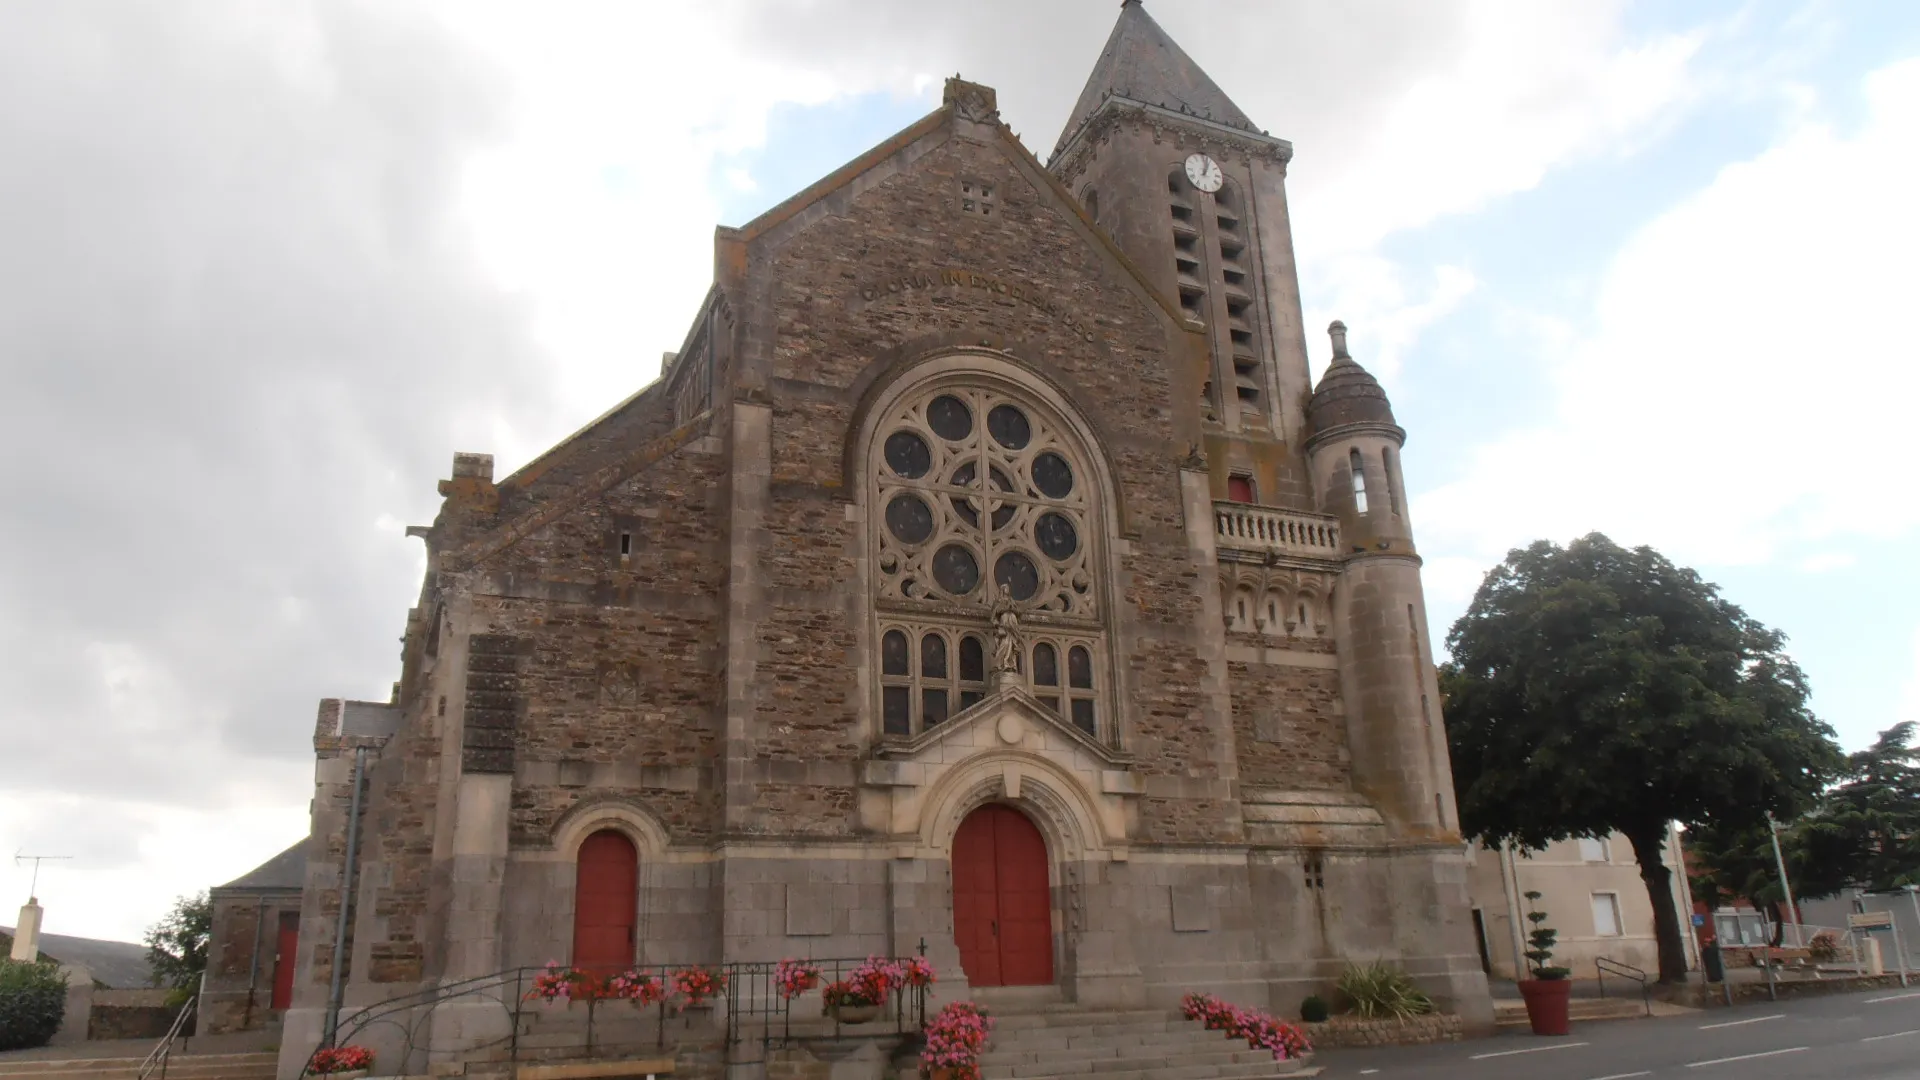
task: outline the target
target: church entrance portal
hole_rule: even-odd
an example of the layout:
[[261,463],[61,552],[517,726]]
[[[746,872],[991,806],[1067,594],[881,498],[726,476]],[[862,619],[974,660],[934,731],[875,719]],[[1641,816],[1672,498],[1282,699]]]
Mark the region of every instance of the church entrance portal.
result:
[[638,856],[634,844],[620,832],[605,829],[590,835],[580,847],[577,863],[573,963],[576,968],[609,975],[626,969],[634,962]]
[[955,931],[962,967],[971,985],[983,987],[1051,984],[1054,980],[1051,906],[1046,842],[1035,825],[1022,813],[1006,805],[990,804],[973,811],[961,824],[953,841],[952,870]]

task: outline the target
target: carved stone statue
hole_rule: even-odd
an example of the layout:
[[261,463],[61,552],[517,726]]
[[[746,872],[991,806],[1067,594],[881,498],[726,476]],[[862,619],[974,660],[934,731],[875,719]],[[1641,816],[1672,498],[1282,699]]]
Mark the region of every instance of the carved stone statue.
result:
[[994,653],[992,669],[995,673],[1014,673],[1017,669],[1020,646],[1020,618],[1008,587],[1002,584],[992,612],[994,627]]

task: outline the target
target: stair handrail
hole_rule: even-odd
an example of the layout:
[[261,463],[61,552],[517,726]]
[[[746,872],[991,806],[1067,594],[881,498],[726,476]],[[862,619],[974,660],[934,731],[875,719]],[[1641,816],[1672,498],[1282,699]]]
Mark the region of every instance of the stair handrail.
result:
[[188,999],[160,1042],[143,1061],[137,1073],[137,1080],[148,1080],[153,1071],[158,1068],[158,1080],[164,1080],[174,1041],[179,1038],[182,1030],[195,1011],[198,1000],[197,994]]
[[1604,957],[1596,957],[1596,978],[1600,998],[1606,997],[1604,978],[1609,972],[1620,978],[1625,978],[1639,983],[1647,1016],[1651,1017],[1650,986],[1650,976],[1645,970]]

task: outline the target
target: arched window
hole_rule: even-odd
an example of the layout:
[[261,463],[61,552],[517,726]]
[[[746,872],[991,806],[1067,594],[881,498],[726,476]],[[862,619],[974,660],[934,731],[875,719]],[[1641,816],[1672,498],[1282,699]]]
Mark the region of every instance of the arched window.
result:
[[1099,212],[1099,198],[1097,190],[1090,185],[1082,190],[1081,200],[1090,218],[1097,223],[1100,219]]
[[1389,497],[1390,510],[1393,516],[1397,517],[1401,516],[1400,496],[1395,476],[1394,462],[1391,448],[1383,448],[1381,452],[1383,472]]
[[[881,728],[888,735],[911,737],[977,704],[989,691],[993,607],[1003,592],[1018,612],[1026,653],[1015,666],[1038,696],[1061,694],[1061,653],[1076,648],[1084,652],[1090,680],[1105,638],[1099,591],[1100,558],[1095,474],[1078,439],[1046,410],[1001,390],[949,385],[902,400],[885,415],[871,458],[874,594],[879,623]],[[1090,683],[1086,690],[1088,716],[1097,688]]]
[[1359,449],[1350,449],[1350,467],[1351,481],[1356,511],[1360,516],[1368,513],[1367,495],[1365,481],[1363,461]]

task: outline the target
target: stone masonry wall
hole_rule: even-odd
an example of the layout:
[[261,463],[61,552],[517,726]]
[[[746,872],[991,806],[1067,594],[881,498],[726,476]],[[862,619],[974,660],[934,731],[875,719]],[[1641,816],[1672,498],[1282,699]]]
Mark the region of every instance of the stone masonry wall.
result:
[[1299,790],[1349,791],[1351,762],[1341,708],[1339,671],[1332,669],[1231,662],[1229,668],[1234,707],[1234,726],[1241,782],[1245,785]]
[[[759,686],[750,738],[765,778],[758,784],[760,829],[771,832],[846,832],[854,827],[852,790],[790,790],[772,779],[766,763],[791,755],[851,765],[863,754],[872,707],[863,697],[853,647],[864,582],[851,580],[863,528],[845,512],[843,452],[857,394],[873,365],[938,347],[995,342],[1050,374],[1106,440],[1127,516],[1120,526],[1137,537],[1115,558],[1122,692],[1130,704],[1130,742],[1144,772],[1202,780],[1230,767],[1200,714],[1206,668],[1196,649],[1199,610],[1181,509],[1174,397],[1176,337],[1164,313],[1122,282],[1124,271],[1077,227],[1072,213],[1015,168],[1001,148],[955,137],[850,201],[841,212],[764,240],[772,281],[773,471],[761,568],[770,602],[758,626]],[[1226,813],[1190,799],[1167,798],[1143,810],[1142,830],[1155,839],[1202,840],[1217,837]],[[994,188],[992,215],[962,211],[962,181]]]

